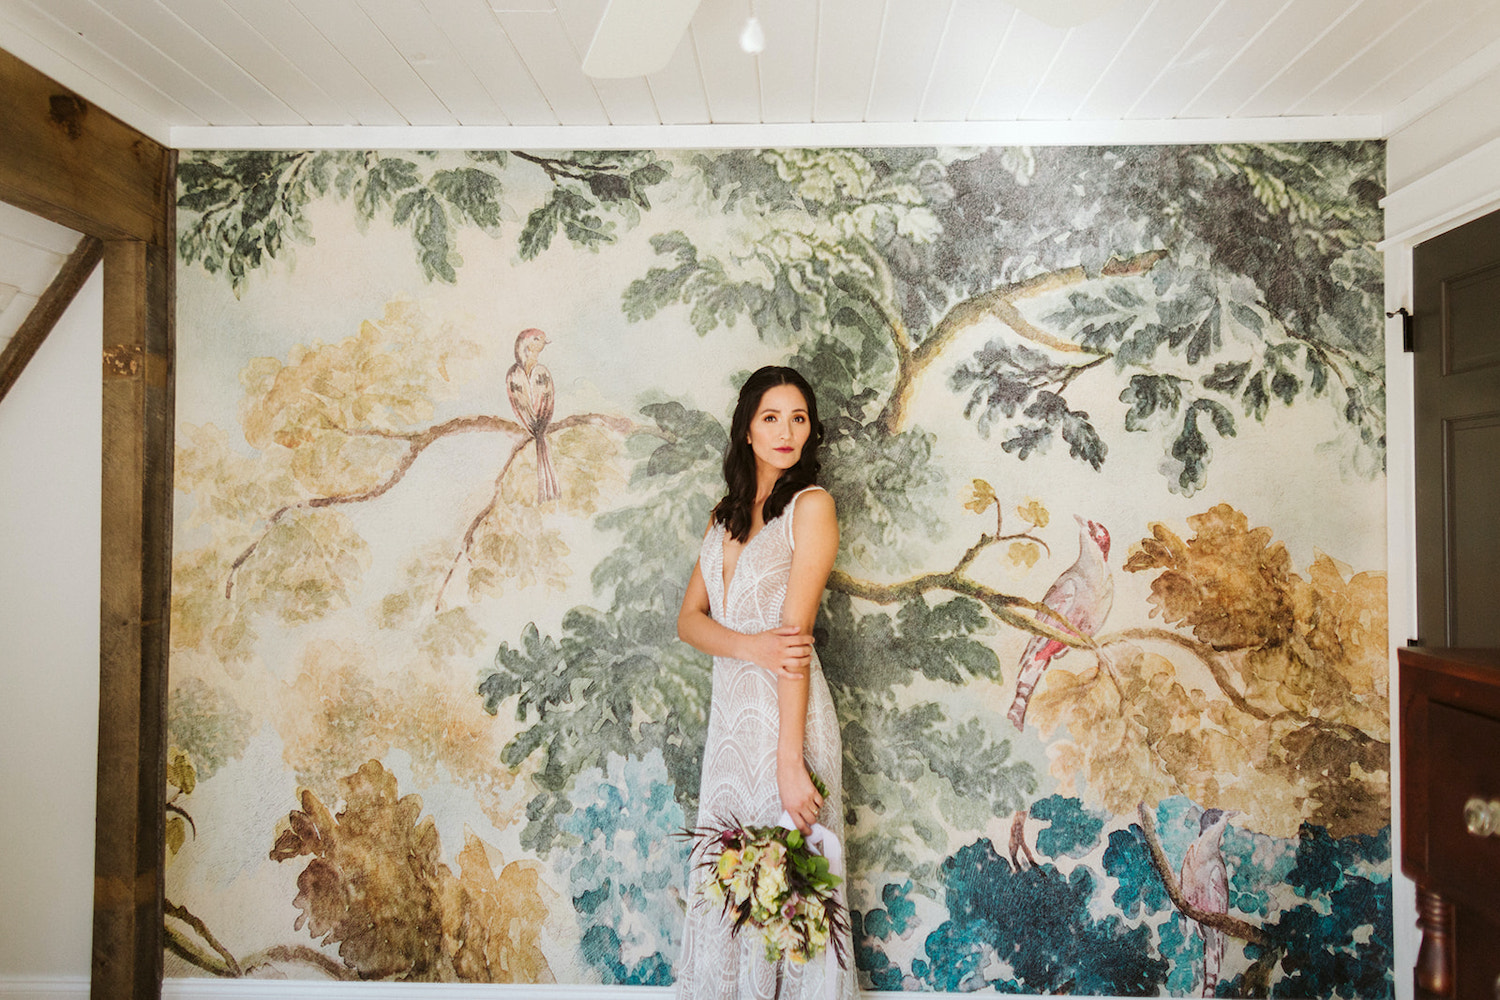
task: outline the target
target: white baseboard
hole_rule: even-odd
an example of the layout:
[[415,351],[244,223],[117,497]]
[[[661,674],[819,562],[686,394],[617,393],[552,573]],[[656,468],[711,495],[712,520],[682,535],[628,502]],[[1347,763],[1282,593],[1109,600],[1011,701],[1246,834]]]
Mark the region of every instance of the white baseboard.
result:
[[[163,982],[162,1000],[357,1000],[474,1000],[480,996],[494,1000],[668,1000],[675,995],[672,988],[575,984],[514,985],[504,984],[408,984],[404,983],[192,978],[168,978]],[[0,975],[0,1000],[90,1000],[90,983],[88,977],[33,977]],[[922,1000],[958,1000],[972,995],[951,993],[921,993]],[[883,1000],[898,994],[879,991],[861,991],[862,1000]]]
[[[672,988],[591,985],[423,984],[305,980],[170,978],[163,981],[162,1000],[355,1000],[471,1000],[480,996],[498,1000],[669,1000],[674,994]],[[89,977],[37,977],[0,975],[0,1000],[90,1000]]]
[[0,975],[0,1000],[88,1000],[90,992],[90,979],[86,976],[57,976],[51,977]]
[[[589,985],[550,985],[422,984],[304,980],[169,978],[163,981],[162,1000],[355,1000],[472,1000],[481,996],[497,1000],[666,1000],[673,996],[672,988]],[[90,981],[88,977],[60,977],[15,976],[0,974],[0,1000],[90,1000]]]
[[169,978],[163,982],[162,1000],[326,1000],[469,1000],[482,996],[494,1000],[590,1000],[608,998],[615,1000],[669,1000],[673,995],[672,988],[563,984],[469,984],[435,983],[347,982],[317,980],[185,979]]

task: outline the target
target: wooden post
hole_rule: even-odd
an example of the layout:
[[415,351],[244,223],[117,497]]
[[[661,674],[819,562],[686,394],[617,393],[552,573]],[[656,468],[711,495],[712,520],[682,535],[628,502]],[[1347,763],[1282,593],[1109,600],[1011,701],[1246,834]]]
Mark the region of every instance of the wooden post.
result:
[[99,749],[91,996],[96,1000],[149,1000],[160,997],[163,953],[163,861],[165,780],[165,704],[171,537],[173,385],[173,278],[175,154],[9,54],[0,50],[0,199],[104,242],[103,405]]
[[105,244],[104,287],[100,697],[92,1000],[159,998],[162,977],[165,712],[171,538],[172,332],[170,300],[171,256],[166,248],[137,241],[113,240]]

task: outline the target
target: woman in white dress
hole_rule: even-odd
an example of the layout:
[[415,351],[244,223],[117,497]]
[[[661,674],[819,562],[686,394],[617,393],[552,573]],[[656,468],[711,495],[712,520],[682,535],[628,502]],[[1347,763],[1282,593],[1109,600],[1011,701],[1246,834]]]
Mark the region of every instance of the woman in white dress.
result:
[[[838,723],[813,645],[812,628],[839,543],[833,498],[815,483],[822,432],[812,388],[791,368],[767,367],[753,373],[741,389],[724,461],[727,494],[714,509],[678,618],[679,638],[714,657],[710,714],[703,763],[697,826],[724,824],[774,825],[784,809],[805,834],[817,821],[843,840],[842,753]],[[681,956],[676,969],[678,997],[684,1000],[849,1000],[855,996],[852,942],[846,937],[843,951],[852,965],[829,983],[827,962],[768,962],[757,934],[732,935],[721,908],[698,895],[699,871],[692,872]],[[813,786],[809,766],[827,785],[827,799]]]

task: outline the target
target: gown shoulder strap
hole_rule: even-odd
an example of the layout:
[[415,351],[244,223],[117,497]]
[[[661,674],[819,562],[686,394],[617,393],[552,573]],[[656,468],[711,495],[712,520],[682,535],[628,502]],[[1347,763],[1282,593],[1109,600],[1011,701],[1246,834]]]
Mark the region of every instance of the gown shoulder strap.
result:
[[827,492],[821,485],[810,485],[799,491],[790,498],[782,516],[785,523],[784,529],[787,543],[789,548],[795,550],[793,525],[795,505],[798,498],[805,493],[816,490]]

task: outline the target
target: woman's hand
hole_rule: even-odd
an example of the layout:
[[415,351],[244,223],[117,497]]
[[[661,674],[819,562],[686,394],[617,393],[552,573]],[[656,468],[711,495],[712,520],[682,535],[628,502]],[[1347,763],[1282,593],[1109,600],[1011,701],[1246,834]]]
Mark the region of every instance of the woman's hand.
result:
[[778,764],[777,775],[778,789],[783,809],[788,813],[799,830],[805,835],[811,833],[811,826],[816,822],[824,800],[814,785],[803,762],[799,760],[786,764]]
[[813,637],[796,626],[784,626],[779,628],[758,633],[747,636],[745,659],[765,669],[780,679],[803,680],[810,665]]

